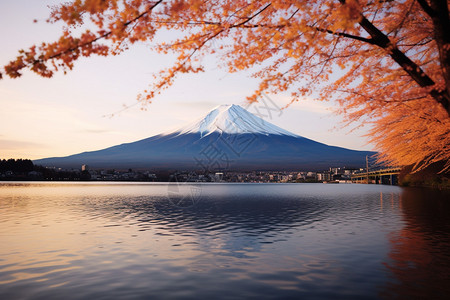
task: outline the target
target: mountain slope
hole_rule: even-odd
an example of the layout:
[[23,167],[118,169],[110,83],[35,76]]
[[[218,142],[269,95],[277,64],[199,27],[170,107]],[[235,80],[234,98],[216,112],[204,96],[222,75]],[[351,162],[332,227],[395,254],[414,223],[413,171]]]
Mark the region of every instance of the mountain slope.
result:
[[65,157],[48,158],[34,161],[35,163],[47,166],[79,168],[83,164],[87,164],[93,168],[115,168],[189,170],[247,170],[319,170],[334,166],[360,167],[364,164],[365,156],[374,152],[358,151],[330,146],[296,135],[261,119],[237,105],[224,105],[218,107],[210,112],[203,118],[173,132],[158,135],[135,142],[119,145],[96,151],[86,152]]

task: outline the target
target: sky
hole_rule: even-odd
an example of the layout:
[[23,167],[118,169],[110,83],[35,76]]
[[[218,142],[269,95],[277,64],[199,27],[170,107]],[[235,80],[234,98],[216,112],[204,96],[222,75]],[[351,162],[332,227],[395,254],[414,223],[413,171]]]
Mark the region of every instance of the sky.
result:
[[[151,104],[144,107],[137,103],[137,94],[147,88],[153,81],[152,75],[173,62],[173,56],[153,53],[147,45],[141,44],[118,56],[84,58],[77,62],[73,71],[66,74],[58,73],[50,79],[40,77],[26,70],[19,79],[11,79],[5,76],[0,82],[0,159],[15,158],[36,159],[57,156],[65,156],[82,152],[102,149],[119,144],[131,142],[173,130],[205,115],[216,106],[223,104],[233,104],[248,105],[245,97],[251,95],[258,83],[248,72],[230,74],[216,66],[217,62],[212,58],[207,61],[205,73],[180,76],[172,86],[152,100]],[[330,145],[360,150],[374,150],[363,136],[367,128],[351,131],[352,127],[342,128],[342,117],[333,113],[334,103],[305,99],[279,112],[290,100],[288,94],[270,95],[259,103],[249,107],[250,112],[263,111],[270,105],[273,115],[266,114],[265,120],[296,134]],[[55,0],[0,0],[0,33],[2,43],[0,49],[0,66],[2,67],[15,58],[19,49],[26,49],[36,43],[55,41],[61,31],[61,24],[49,24],[45,22],[50,12],[49,6],[62,1]]]

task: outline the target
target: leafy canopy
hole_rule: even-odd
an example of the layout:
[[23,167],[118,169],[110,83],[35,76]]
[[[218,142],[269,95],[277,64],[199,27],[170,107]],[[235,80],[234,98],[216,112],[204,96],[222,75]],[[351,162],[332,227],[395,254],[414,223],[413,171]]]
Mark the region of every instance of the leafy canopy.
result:
[[[445,0],[366,0],[304,1],[274,0],[270,1],[220,0],[162,0],[158,1],[138,0],[75,0],[53,7],[48,22],[65,22],[67,26],[58,41],[33,46],[27,50],[21,50],[17,58],[4,67],[4,72],[11,78],[20,77],[23,69],[29,69],[43,77],[50,77],[58,70],[67,71],[72,69],[76,60],[83,56],[119,54],[138,42],[148,43],[156,53],[177,53],[177,60],[173,66],[159,73],[153,84],[137,98],[146,103],[163,90],[171,85],[178,74],[203,72],[202,58],[211,55],[218,57],[221,66],[231,72],[252,69],[254,77],[260,80],[259,88],[249,97],[249,101],[256,101],[263,92],[275,93],[290,92],[293,102],[320,90],[319,99],[336,99],[340,105],[339,112],[344,114],[348,123],[358,121],[373,124],[369,136],[381,152],[380,160],[397,165],[414,165],[417,170],[437,161],[446,162],[444,171],[450,169],[450,34],[449,3]],[[179,38],[160,42],[154,38],[156,33],[174,29],[180,33]],[[91,27],[75,37],[71,31],[73,27],[86,28],[85,22]]]

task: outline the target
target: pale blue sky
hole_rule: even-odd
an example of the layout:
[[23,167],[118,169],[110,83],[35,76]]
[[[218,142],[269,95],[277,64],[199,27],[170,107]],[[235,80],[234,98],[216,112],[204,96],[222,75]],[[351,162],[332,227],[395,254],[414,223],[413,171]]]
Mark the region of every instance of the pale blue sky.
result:
[[[245,104],[245,99],[257,85],[257,81],[249,77],[249,73],[229,74],[217,67],[213,59],[208,60],[207,72],[199,75],[189,75],[180,77],[171,88],[155,98],[144,112],[139,104],[111,117],[104,116],[121,110],[124,105],[136,104],[136,95],[151,83],[152,75],[165,66],[169,66],[172,60],[170,56],[156,55],[144,45],[139,45],[119,56],[82,59],[68,75],[58,74],[49,80],[26,71],[20,79],[3,78],[0,82],[0,158],[41,158],[53,156],[63,156],[107,147],[144,138],[179,127],[206,114],[210,110],[219,104]],[[47,6],[60,1],[36,0],[0,0],[0,33],[3,42],[0,48],[0,65],[4,65],[15,57],[18,50],[45,41],[52,41],[58,36],[61,25],[45,23],[49,10]],[[332,104],[305,99],[267,120],[285,129],[308,138],[328,144],[355,149],[373,150],[361,136],[365,132],[360,130],[349,133],[350,128],[339,129],[341,118],[331,114]],[[288,95],[268,95],[280,108],[289,101]],[[33,23],[34,18],[40,22]]]

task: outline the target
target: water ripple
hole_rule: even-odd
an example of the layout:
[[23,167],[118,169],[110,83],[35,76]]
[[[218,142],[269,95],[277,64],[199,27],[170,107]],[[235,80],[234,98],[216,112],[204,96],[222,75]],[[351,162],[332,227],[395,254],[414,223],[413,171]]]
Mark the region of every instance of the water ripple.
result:
[[188,186],[175,192],[164,184],[22,184],[0,184],[0,299],[15,299],[159,298],[178,299],[219,298],[253,298],[258,299],[289,298],[377,299],[381,296],[392,298],[411,298],[428,294],[437,299],[448,292],[450,268],[450,230],[449,211],[448,196],[391,187],[356,185],[274,185],[270,184],[252,185],[197,185],[194,204],[187,207],[174,206],[191,194]]

